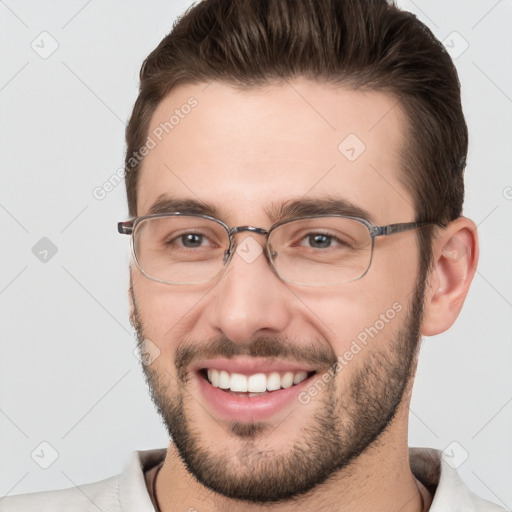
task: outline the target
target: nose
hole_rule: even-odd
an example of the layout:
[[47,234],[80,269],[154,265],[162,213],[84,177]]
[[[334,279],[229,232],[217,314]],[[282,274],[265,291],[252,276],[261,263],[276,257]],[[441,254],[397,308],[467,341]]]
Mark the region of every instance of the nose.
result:
[[256,240],[256,235],[246,235],[240,234],[238,240],[235,251],[225,272],[210,294],[207,318],[211,327],[236,342],[243,343],[258,335],[267,335],[274,334],[284,331],[292,319],[293,295],[286,285],[273,271],[269,264],[261,244],[262,240]]

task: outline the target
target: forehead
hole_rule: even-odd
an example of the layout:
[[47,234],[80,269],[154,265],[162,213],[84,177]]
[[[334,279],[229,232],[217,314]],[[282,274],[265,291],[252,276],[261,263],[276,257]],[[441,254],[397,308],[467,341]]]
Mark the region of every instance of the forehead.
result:
[[263,222],[262,213],[289,200],[326,198],[343,199],[371,212],[371,216],[384,223],[388,218],[413,219],[412,197],[400,181],[400,153],[406,129],[405,117],[396,98],[380,92],[355,90],[300,79],[263,87],[240,90],[224,83],[194,84],[177,87],[159,104],[152,117],[148,134],[148,147],[152,146],[143,162],[139,181],[137,211],[139,215],[147,213],[154,202],[166,197],[189,198],[213,204],[228,223],[240,216],[258,216]]

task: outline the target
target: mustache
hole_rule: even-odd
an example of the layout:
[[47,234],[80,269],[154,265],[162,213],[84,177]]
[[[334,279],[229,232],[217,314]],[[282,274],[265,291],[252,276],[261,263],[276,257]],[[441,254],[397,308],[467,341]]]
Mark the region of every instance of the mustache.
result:
[[243,344],[235,342],[224,336],[220,336],[206,343],[185,341],[177,347],[175,357],[175,365],[179,379],[185,382],[187,378],[187,369],[194,361],[221,357],[230,359],[236,356],[244,356],[270,358],[279,358],[298,363],[312,365],[320,371],[332,367],[337,361],[337,356],[329,345],[299,345],[295,342],[277,337],[267,336],[257,338],[253,341]]

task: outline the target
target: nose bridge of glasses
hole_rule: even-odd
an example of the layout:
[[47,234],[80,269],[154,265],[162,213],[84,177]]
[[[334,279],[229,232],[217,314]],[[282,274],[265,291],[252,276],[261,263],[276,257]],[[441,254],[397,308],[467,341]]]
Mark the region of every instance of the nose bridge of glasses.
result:
[[229,240],[229,246],[228,250],[224,253],[224,264],[229,263],[235,251],[234,250],[235,246],[237,245],[235,241],[235,235],[239,233],[248,232],[254,234],[262,235],[268,238],[269,231],[263,228],[256,227],[252,226],[238,226],[230,228],[228,232]]
[[229,233],[230,237],[233,236],[238,233],[243,232],[249,232],[262,235],[268,235],[269,231],[265,230],[264,228],[260,228],[252,226],[237,226],[239,227],[234,227],[229,230]]
[[229,249],[229,253],[231,253],[235,244],[235,240],[234,238],[236,234],[244,232],[266,236],[268,236],[269,232],[263,228],[260,228],[252,226],[238,226],[229,229],[228,233],[230,241]]

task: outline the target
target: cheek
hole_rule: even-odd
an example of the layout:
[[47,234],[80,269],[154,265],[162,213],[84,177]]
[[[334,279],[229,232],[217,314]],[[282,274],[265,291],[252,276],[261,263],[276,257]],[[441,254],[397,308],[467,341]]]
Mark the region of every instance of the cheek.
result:
[[380,257],[375,258],[369,271],[362,279],[347,284],[340,288],[333,288],[304,295],[304,301],[318,319],[316,323],[320,322],[326,326],[325,331],[337,355],[341,355],[354,346],[354,341],[360,341],[359,345],[372,342],[373,347],[385,349],[391,341],[394,335],[405,319],[415,291],[418,268],[416,261],[416,252],[406,250],[406,256],[396,248],[392,251],[381,251]]
[[201,307],[202,299],[206,291],[201,292],[196,290],[192,292],[180,287],[160,284],[150,280],[138,272],[133,272],[133,286],[141,322],[142,322],[145,336],[155,342],[164,352],[169,346],[169,340],[180,339],[191,332],[191,328],[197,320],[197,313]]
[[[397,298],[397,293],[382,293],[368,287],[364,287],[356,282],[345,286],[343,292],[337,291],[315,300],[311,297],[303,300],[316,317],[315,322],[318,328],[322,328],[335,353],[340,356],[351,347],[353,340],[359,340],[364,343],[370,335],[368,333],[376,334],[374,328],[376,324],[380,340],[385,338],[379,334],[389,333],[396,323],[402,317],[406,310],[403,306],[404,297]],[[384,315],[384,320],[380,317]]]
[[415,232],[407,232],[386,237],[376,241],[371,267],[364,279],[363,291],[369,300],[371,293],[376,302],[381,304],[387,302],[391,304],[399,300],[405,307],[410,301],[415,290],[419,271],[419,256]]

